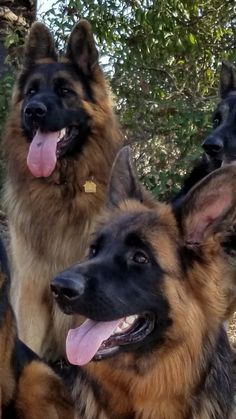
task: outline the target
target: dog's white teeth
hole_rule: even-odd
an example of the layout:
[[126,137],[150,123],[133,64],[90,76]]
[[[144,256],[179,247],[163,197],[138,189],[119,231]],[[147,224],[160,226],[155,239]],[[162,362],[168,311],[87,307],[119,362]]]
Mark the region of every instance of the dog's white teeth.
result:
[[57,143],[58,142],[64,137],[66,133],[66,129],[65,128],[63,129],[59,132]]
[[113,334],[118,334],[122,332],[122,329],[119,325],[115,330]]
[[117,327],[113,333],[113,335],[116,334],[122,333],[129,329],[134,323],[137,320],[138,316],[136,315],[132,316],[131,316],[124,318],[124,319]]
[[121,325],[120,328],[123,332],[124,331],[131,326],[127,323],[126,322],[125,320]]
[[126,317],[125,320],[126,323],[131,326],[137,319],[138,317],[137,315],[133,315],[133,316]]

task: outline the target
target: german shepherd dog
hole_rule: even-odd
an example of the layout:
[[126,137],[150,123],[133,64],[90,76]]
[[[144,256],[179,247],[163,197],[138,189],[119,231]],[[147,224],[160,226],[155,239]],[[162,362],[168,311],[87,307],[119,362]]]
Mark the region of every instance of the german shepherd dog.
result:
[[[172,204],[176,206],[180,205],[180,202],[192,187],[200,180],[216,169],[227,164],[232,163],[236,160],[236,90],[235,68],[229,63],[223,61],[220,76],[220,85],[219,90],[221,99],[214,112],[212,118],[213,126],[213,130],[206,138],[202,144],[205,151],[199,163],[193,169],[191,173],[186,179],[183,187],[179,194],[172,200]],[[222,247],[224,254],[227,259],[230,270],[225,277],[225,285],[227,290],[228,300],[228,308],[226,318],[230,318],[236,309],[236,263],[235,265],[236,250],[235,246],[236,240],[236,234],[233,222],[228,232],[227,236],[222,243]]]
[[81,20],[74,28],[70,36],[65,54],[57,58],[52,37],[47,28],[41,23],[37,22],[33,24],[26,42],[23,65],[14,89],[10,114],[7,124],[4,143],[7,165],[7,179],[5,189],[6,204],[10,229],[12,270],[12,300],[19,327],[19,337],[38,354],[50,359],[62,356],[65,337],[71,322],[70,318],[61,314],[54,303],[50,291],[50,279],[59,271],[73,263],[84,255],[88,239],[97,215],[104,203],[107,184],[112,163],[121,143],[120,132],[113,112],[110,92],[104,75],[98,63],[98,54],[89,22]]
[[44,418],[51,419],[74,419],[74,411],[72,403],[63,383],[59,377],[29,349],[18,339],[15,318],[9,300],[9,294],[10,280],[7,257],[2,241],[0,241],[0,373],[0,419],[40,419]]
[[202,144],[202,146],[205,152],[190,174],[185,179],[183,187],[178,195],[173,200],[174,204],[184,197],[189,190],[199,181],[211,172],[225,164],[232,162],[236,160],[236,81],[234,73],[235,69],[230,63],[222,62],[220,77],[220,86],[219,91],[221,99],[212,115],[213,130],[205,139]]
[[236,82],[234,74],[234,69],[232,65],[223,61],[220,78],[220,94],[221,100],[213,114],[213,131],[204,141],[202,145],[209,158],[219,161],[223,165],[236,160],[236,124],[235,120],[236,116]]
[[171,205],[155,202],[141,188],[131,166],[128,149],[124,147],[119,154],[114,164],[109,187],[108,208],[98,223],[87,260],[63,271],[55,277],[51,284],[54,296],[64,313],[84,315],[87,319],[79,328],[70,330],[66,343],[67,356],[71,363],[82,367],[78,371],[73,393],[76,400],[78,414],[84,419],[96,418],[137,419],[235,419],[232,358],[228,339],[223,326],[227,302],[224,290],[223,276],[228,268],[221,250],[221,243],[236,216],[236,167],[229,165],[212,173],[190,191],[178,209],[174,211]]

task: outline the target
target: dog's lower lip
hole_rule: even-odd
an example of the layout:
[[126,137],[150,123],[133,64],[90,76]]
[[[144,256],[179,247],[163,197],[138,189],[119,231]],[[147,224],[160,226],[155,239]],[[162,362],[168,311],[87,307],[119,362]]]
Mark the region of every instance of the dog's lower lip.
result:
[[236,157],[232,157],[234,158],[227,159],[223,159],[222,162],[221,167],[225,166],[229,164],[236,165]]
[[103,358],[108,358],[114,355],[118,352],[119,352],[119,346],[115,346],[111,348],[101,349],[97,352],[93,359],[93,360],[98,361],[105,359]]

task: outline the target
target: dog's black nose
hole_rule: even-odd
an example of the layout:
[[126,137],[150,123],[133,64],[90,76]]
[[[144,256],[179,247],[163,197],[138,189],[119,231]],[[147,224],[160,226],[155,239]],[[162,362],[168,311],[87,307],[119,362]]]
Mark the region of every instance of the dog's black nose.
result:
[[212,135],[210,135],[203,141],[202,146],[204,150],[210,157],[214,157],[216,156],[222,152],[224,147],[224,143],[222,139],[218,136]]
[[77,299],[83,295],[85,288],[85,278],[81,275],[76,274],[73,272],[69,272],[64,271],[52,280],[50,287],[52,292],[55,299],[72,301]]
[[42,102],[32,101],[29,103],[28,103],[24,110],[24,113],[25,117],[34,121],[38,121],[42,119],[46,114],[47,112],[47,108]]

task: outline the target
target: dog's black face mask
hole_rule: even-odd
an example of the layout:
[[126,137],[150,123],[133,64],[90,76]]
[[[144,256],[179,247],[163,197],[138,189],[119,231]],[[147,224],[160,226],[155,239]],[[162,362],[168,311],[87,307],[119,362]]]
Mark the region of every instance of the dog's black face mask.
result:
[[[21,80],[23,87],[22,126],[28,141],[35,144],[36,149],[38,143],[44,142],[49,144],[49,152],[53,146],[58,158],[73,153],[81,149],[90,131],[89,120],[89,116],[82,105],[83,98],[77,93],[76,86],[83,86],[83,75],[76,72],[72,65],[59,63],[35,65],[35,70],[28,75],[24,74]],[[92,100],[90,96],[89,90],[84,88],[84,97],[88,100]]]
[[220,102],[215,111],[213,115],[213,132],[207,137],[203,143],[203,147],[206,152],[210,157],[210,158],[220,160],[224,164],[229,163],[236,160],[236,94],[235,90],[235,94],[231,93],[227,98]]
[[53,173],[58,158],[76,158],[81,151],[91,132],[91,110],[96,105],[93,92],[96,74],[101,72],[98,62],[98,54],[90,25],[86,22],[80,21],[73,29],[69,39],[65,53],[62,57],[58,57],[54,45],[53,39],[47,27],[38,22],[33,25],[26,42],[22,68],[17,85],[18,91],[15,96],[21,107],[21,124],[26,141],[30,143],[27,161],[28,168],[35,177],[48,177]]
[[[71,347],[81,345],[81,351],[82,363],[88,362],[89,358],[100,359],[121,351],[150,351],[162,338],[164,332],[171,322],[168,315],[169,311],[168,303],[162,291],[164,273],[156,258],[153,250],[147,242],[143,233],[142,225],[146,223],[146,214],[131,214],[122,216],[100,232],[91,247],[89,259],[85,262],[68,269],[57,276],[52,283],[52,288],[55,297],[61,309],[66,313],[76,313],[92,320],[88,324],[84,323],[78,335],[70,335],[71,341]],[[148,223],[148,228],[153,228],[152,218]],[[82,350],[86,345],[88,350]]]

